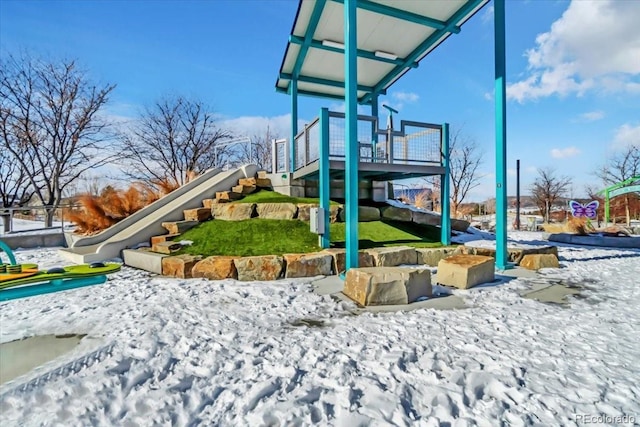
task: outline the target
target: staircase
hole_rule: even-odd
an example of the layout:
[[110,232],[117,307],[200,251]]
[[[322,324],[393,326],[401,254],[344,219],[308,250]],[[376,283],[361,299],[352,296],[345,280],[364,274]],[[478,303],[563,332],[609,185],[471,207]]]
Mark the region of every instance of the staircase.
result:
[[255,177],[243,178],[238,179],[237,185],[232,186],[229,191],[220,191],[215,193],[215,199],[202,199],[202,207],[184,210],[183,215],[184,219],[179,221],[163,222],[161,226],[167,230],[165,234],[154,236],[150,238],[150,249],[145,249],[144,252],[151,252],[157,254],[170,255],[180,250],[182,245],[176,241],[184,232],[212,218],[212,206],[216,204],[233,202],[242,199],[245,195],[250,194],[260,189],[266,188],[272,189],[271,181],[267,176],[267,171],[258,171]]

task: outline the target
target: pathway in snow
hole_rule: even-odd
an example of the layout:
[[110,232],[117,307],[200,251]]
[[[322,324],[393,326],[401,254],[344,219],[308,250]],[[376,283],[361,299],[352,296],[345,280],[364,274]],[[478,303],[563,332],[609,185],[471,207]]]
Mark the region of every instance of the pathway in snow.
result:
[[[316,423],[349,426],[364,424],[427,425],[496,425],[498,420],[511,425],[573,425],[578,414],[640,417],[640,346],[638,342],[640,251],[560,247],[562,269],[544,271],[544,276],[587,286],[582,298],[572,300],[568,307],[544,304],[518,296],[528,285],[525,278],[501,286],[454,292],[463,297],[470,308],[456,311],[420,310],[410,312],[351,315],[352,304],[315,295],[305,280],[252,283],[158,278],[126,267],[104,285],[0,304],[0,341],[5,342],[31,335],[82,333],[89,335],[76,350],[0,389],[0,420],[3,425],[75,424],[118,425],[174,424],[263,425],[303,425]],[[50,266],[62,263],[53,250],[17,252],[18,259]],[[111,351],[71,372],[60,369],[107,346]],[[29,382],[47,372],[63,372],[35,385]],[[521,241],[539,238],[539,234],[520,233],[515,236]]]

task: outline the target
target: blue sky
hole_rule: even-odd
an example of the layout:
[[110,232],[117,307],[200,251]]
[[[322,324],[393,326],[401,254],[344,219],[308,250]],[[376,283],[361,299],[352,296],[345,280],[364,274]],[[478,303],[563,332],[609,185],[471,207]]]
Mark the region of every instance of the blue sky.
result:
[[[221,124],[242,133],[255,134],[269,126],[288,136],[289,97],[275,93],[274,85],[297,6],[294,0],[108,1],[1,0],[0,5],[0,46],[2,55],[26,50],[49,57],[77,58],[95,80],[118,84],[107,109],[115,117],[133,117],[146,105],[166,94],[182,94],[198,97],[213,107],[221,117]],[[585,184],[600,185],[593,172],[606,158],[627,144],[640,142],[640,2],[628,0],[507,1],[508,160],[511,169],[521,158],[523,193],[536,176],[536,167],[551,167],[574,179],[573,196],[583,196]],[[493,20],[490,4],[466,24],[460,34],[451,37],[390,89],[384,101],[400,109],[400,119],[450,123],[478,142],[485,155],[483,184],[472,192],[471,199],[481,200],[494,194]],[[335,101],[312,98],[300,98],[300,118],[311,120],[322,106],[341,108]],[[509,176],[509,194],[515,194],[513,170]]]

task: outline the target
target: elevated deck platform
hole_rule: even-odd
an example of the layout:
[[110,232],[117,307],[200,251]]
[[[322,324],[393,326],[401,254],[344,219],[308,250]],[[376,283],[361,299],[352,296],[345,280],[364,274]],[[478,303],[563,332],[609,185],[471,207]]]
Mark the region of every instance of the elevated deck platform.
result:
[[[411,178],[436,175],[441,175],[445,173],[444,167],[437,165],[427,165],[374,163],[363,161],[358,165],[358,174],[360,180],[380,181],[388,181]],[[293,174],[293,179],[305,179],[318,180],[320,164],[318,159],[296,170]],[[329,160],[329,175],[330,179],[345,179],[345,160]]]

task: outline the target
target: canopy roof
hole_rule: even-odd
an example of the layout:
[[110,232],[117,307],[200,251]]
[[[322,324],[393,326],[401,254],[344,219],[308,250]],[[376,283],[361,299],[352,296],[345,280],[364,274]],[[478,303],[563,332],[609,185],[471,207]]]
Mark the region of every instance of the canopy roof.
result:
[[[359,103],[369,103],[373,94],[386,94],[386,89],[410,69],[417,67],[419,62],[451,34],[460,32],[460,26],[486,4],[488,0],[357,0],[358,98]],[[297,80],[297,94],[344,99],[345,85],[343,0],[301,0],[276,84],[277,92],[288,93],[291,81]]]

